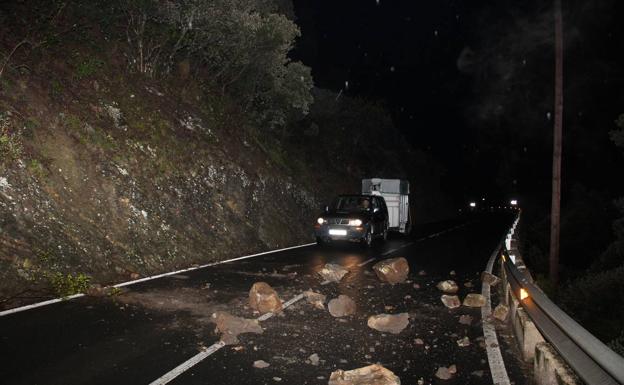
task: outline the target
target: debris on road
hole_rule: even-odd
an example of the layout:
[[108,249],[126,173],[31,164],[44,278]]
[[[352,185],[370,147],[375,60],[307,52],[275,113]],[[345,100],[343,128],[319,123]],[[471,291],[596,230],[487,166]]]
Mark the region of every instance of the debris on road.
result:
[[320,359],[317,353],[314,353],[308,357],[308,359],[311,365],[316,366],[320,365],[319,364]]
[[463,302],[463,305],[469,307],[481,307],[486,305],[485,297],[482,296],[484,295],[474,293],[469,293],[465,298]]
[[454,295],[442,295],[441,298],[442,303],[448,308],[452,309],[461,306],[461,303],[458,296]]
[[459,319],[459,323],[461,324],[470,326],[472,324],[473,318],[471,315],[461,315]]
[[325,309],[324,302],[325,304],[326,296],[320,293],[315,292],[311,290],[309,290],[304,292],[304,295],[308,303],[312,304],[313,305],[317,308],[323,310]]
[[234,316],[226,312],[221,311],[213,314],[213,319],[215,319],[217,331],[222,333],[221,337],[221,341],[228,345],[238,343],[237,335],[245,333],[251,333],[262,334],[263,330],[258,321],[254,319],[247,319]]
[[444,380],[448,380],[452,378],[456,373],[457,372],[456,367],[455,365],[452,365],[447,368],[448,367],[439,367],[435,374],[435,376],[439,379]]
[[483,283],[487,283],[491,286],[495,286],[500,282],[500,278],[492,274],[485,271],[483,271],[481,275],[481,279]]
[[449,275],[454,276],[456,275],[456,272],[453,270],[452,269],[449,273]]
[[249,304],[251,308],[258,311],[262,314],[270,312],[276,313],[282,311],[282,303],[276,291],[271,286],[264,282],[255,282],[253,285],[249,293]]
[[402,313],[398,314],[384,314],[374,315],[369,317],[367,323],[370,328],[383,332],[388,332],[393,334],[397,334],[401,332],[409,323],[409,317],[408,313]]
[[446,280],[438,283],[436,286],[439,290],[445,293],[450,294],[456,294],[459,289],[459,288],[456,282],[452,280]]
[[418,345],[424,345],[424,341],[420,338],[416,338],[414,341],[415,344]]
[[413,286],[414,289],[420,289],[421,287],[418,283],[414,283]]
[[459,340],[457,340],[457,345],[460,347],[466,347],[470,345],[470,340],[468,336],[465,336],[465,337]]
[[501,321],[505,321],[507,318],[509,312],[509,308],[506,305],[500,304],[498,305],[497,305],[492,314],[497,319]]
[[421,276],[426,276],[427,274],[425,270],[420,270],[418,274]]
[[349,271],[341,266],[337,264],[328,263],[317,273],[320,275],[326,280],[333,282],[339,282]]
[[464,283],[464,285],[466,288],[470,288],[474,287],[473,283],[469,281],[468,281]]
[[328,385],[400,385],[401,383],[400,378],[393,373],[393,372],[378,364],[375,364],[364,367],[346,371],[342,370],[338,370],[331,373]]
[[270,366],[270,364],[263,360],[256,360],[258,361],[254,361],[253,366],[255,368],[263,369]]
[[380,280],[392,284],[401,283],[405,281],[409,273],[409,266],[407,260],[402,257],[397,258],[393,258],[384,260],[377,263],[373,266],[373,269]]
[[338,297],[333,299],[329,301],[328,305],[328,309],[330,313],[333,317],[342,317],[351,315],[356,312],[356,305],[354,301],[349,297],[345,295],[339,295]]

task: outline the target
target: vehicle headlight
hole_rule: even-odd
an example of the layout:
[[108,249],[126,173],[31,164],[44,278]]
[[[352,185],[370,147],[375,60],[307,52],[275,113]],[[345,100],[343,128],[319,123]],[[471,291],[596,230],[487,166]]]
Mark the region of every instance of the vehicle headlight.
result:
[[362,220],[358,219],[352,219],[350,220],[349,221],[349,226],[361,226],[362,224]]
[[320,217],[317,219],[317,223],[321,225],[324,224],[325,221],[324,218]]

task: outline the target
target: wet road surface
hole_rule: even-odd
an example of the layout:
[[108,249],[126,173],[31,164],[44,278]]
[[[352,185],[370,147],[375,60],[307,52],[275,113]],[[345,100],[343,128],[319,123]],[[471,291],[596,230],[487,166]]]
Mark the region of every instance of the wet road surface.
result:
[[[482,291],[479,276],[490,254],[514,218],[509,214],[498,214],[419,228],[412,237],[394,237],[367,250],[354,245],[313,246],[266,255],[176,275],[131,286],[118,295],[102,298],[81,298],[0,318],[0,384],[149,384],[220,339],[212,319],[213,312],[222,310],[248,318],[258,318],[247,306],[249,288],[256,281],[266,281],[286,301],[309,289],[326,294],[328,300],[344,293],[354,299],[358,308],[354,316],[338,319],[302,300],[285,309],[283,313],[260,323],[265,333],[239,335],[240,343],[224,347],[169,382],[176,384],[327,384],[330,373],[338,368],[348,370],[378,362],[393,371],[406,384],[416,384],[420,378],[424,383],[491,384],[479,309],[461,307],[450,311],[441,302],[437,282],[453,278],[460,286],[459,297]],[[407,258],[411,267],[407,283],[393,285],[381,283],[371,270],[378,260],[399,256]],[[393,335],[368,328],[366,320],[372,314],[409,312],[410,324],[401,333]],[[527,379],[514,347],[505,337],[510,332],[499,324],[503,338],[499,338],[510,377],[515,384],[527,383]],[[323,285],[317,273],[328,262],[340,264],[350,271],[341,282]],[[452,381],[439,382],[434,376],[438,366],[457,365],[458,373]],[[471,326],[459,324],[459,317],[465,313],[475,318]],[[268,368],[258,369],[252,366],[257,359],[270,363]],[[460,347],[456,341],[466,336],[470,339],[470,346]],[[320,359],[316,366],[307,357],[316,353]]]

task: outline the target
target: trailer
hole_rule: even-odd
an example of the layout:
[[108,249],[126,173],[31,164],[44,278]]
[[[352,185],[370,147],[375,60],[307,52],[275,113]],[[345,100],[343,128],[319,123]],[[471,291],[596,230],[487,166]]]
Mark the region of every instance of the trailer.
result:
[[362,180],[362,194],[378,195],[383,197],[386,203],[388,209],[389,223],[389,230],[399,232],[403,234],[408,234],[411,229],[412,220],[410,212],[409,199],[409,184],[408,180],[372,178]]

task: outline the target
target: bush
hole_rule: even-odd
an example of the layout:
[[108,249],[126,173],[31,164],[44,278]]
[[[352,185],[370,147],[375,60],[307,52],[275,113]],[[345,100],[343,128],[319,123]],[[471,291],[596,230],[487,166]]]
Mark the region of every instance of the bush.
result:
[[48,280],[56,295],[64,298],[76,294],[86,292],[89,287],[90,277],[82,273],[79,273],[75,275],[69,273],[65,275],[59,272],[48,275]]

